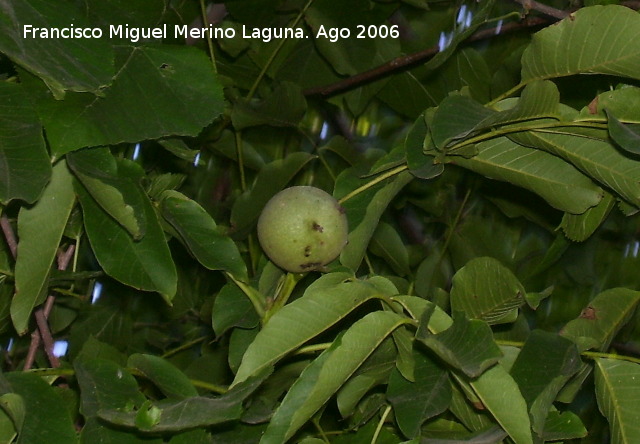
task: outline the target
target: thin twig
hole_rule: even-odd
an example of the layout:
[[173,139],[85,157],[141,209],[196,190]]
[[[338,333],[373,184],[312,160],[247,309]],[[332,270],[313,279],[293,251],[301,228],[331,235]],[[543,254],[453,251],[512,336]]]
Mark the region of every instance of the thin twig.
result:
[[377,426],[377,427],[371,440],[371,444],[376,444],[378,440],[379,435],[385,422],[387,417],[390,413],[392,409],[392,405],[388,405],[382,415]]
[[[41,343],[44,343],[44,350],[52,367],[56,368],[60,365],[58,359],[53,353],[53,349],[54,343],[48,323],[48,318],[55,302],[55,296],[52,294],[47,297],[44,305],[35,310],[34,315],[38,326],[31,336],[31,342],[28,350],[23,369],[28,371],[35,361],[36,354]],[[59,252],[57,258],[58,270],[65,271],[74,255],[75,249],[75,245],[70,245],[65,252]]]
[[558,9],[538,2],[534,0],[514,0],[515,2],[520,4],[524,7],[526,11],[534,10],[553,18],[561,20],[567,17],[571,12]]
[[[305,96],[317,96],[323,98],[334,96],[376,81],[393,74],[398,73],[426,62],[439,52],[439,46],[435,45],[422,51],[395,58],[390,61],[369,70],[344,79],[329,85],[309,88],[303,91]],[[474,33],[464,42],[466,44],[525,29],[534,28],[553,23],[570,15],[574,10],[563,11],[542,4],[534,0],[514,0],[529,9],[538,11],[546,15],[534,17],[529,16],[518,22],[512,22],[481,30]],[[640,0],[628,0],[620,3],[620,5],[636,10],[640,10]]]
[[54,346],[54,341],[43,308],[38,308],[34,314],[38,328],[38,334],[35,336],[39,337],[38,343],[42,342],[44,346],[44,350],[51,365],[51,367],[56,368],[60,366],[60,362],[53,352]]
[[[304,90],[304,96],[317,96],[325,98],[342,93],[381,79],[389,75],[397,73],[416,66],[429,60],[439,52],[439,46],[435,45],[431,47],[415,53],[395,58],[390,61],[372,69],[341,80],[332,84],[319,87],[314,87]],[[508,23],[501,26],[485,29],[472,34],[464,43],[468,43],[524,29],[541,26],[553,22],[549,18],[543,17],[528,17],[519,22]]]
[[9,219],[8,219],[4,213],[0,218],[0,224],[8,246],[11,253],[14,259],[17,257],[17,240]]
[[389,178],[401,173],[407,170],[408,166],[404,164],[387,171],[381,174],[374,179],[368,182],[354,190],[349,193],[338,200],[339,204],[341,205],[348,200],[365,191]]
[[35,360],[37,351],[39,347],[40,343],[40,335],[38,330],[34,330],[31,335],[31,340],[30,345],[25,358],[25,362],[23,368],[24,371],[30,370]]
[[[74,256],[75,250],[75,245],[71,244],[66,251],[58,253],[57,260],[58,266],[58,270],[63,271],[67,269],[69,264],[71,260]],[[55,296],[52,294],[48,296],[43,308],[46,319],[48,319],[49,316],[55,301]]]
[[[214,49],[213,42],[210,34],[208,32],[206,38],[208,47],[210,59],[211,59],[213,70],[217,75],[217,68]],[[204,29],[206,29],[210,27],[207,11],[204,0],[200,0],[201,16],[202,21]]]

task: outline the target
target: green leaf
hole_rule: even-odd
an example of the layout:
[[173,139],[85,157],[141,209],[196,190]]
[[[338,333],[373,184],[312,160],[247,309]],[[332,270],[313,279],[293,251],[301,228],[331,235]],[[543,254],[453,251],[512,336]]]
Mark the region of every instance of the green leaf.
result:
[[227,360],[229,367],[233,373],[237,372],[241,364],[244,355],[251,344],[252,344],[260,330],[258,325],[250,329],[242,328],[235,328],[231,330],[231,334],[229,338],[229,349],[227,357]]
[[140,427],[137,418],[140,411],[126,411],[110,409],[99,411],[99,417],[104,420],[115,425],[128,428],[136,428],[143,432],[155,433],[168,432],[180,432],[188,429],[225,423],[239,419],[243,410],[242,402],[252,394],[270,373],[270,368],[236,386],[223,395],[215,398],[209,398],[200,396],[190,397],[180,401],[162,401],[155,404],[149,404],[148,408],[153,409],[156,420],[144,427]]
[[11,305],[11,315],[13,323],[17,331],[22,334],[27,330],[31,314],[35,306],[43,302],[47,291],[49,274],[53,263],[68,219],[75,202],[75,196],[72,183],[72,177],[67,168],[65,161],[60,161],[53,169],[51,181],[47,186],[40,200],[30,208],[22,207],[18,217],[18,235],[19,239],[17,257],[15,268],[16,294]]
[[500,112],[483,106],[469,97],[457,94],[446,97],[436,110],[430,125],[434,143],[441,150],[455,141],[472,135],[480,130],[517,122],[545,118],[558,118],[560,114],[559,105],[559,93],[557,87],[552,82],[544,81],[535,81],[525,87],[519,99],[507,99],[495,105]]
[[428,128],[423,113],[416,120],[407,134],[404,144],[407,165],[410,173],[419,178],[424,179],[431,179],[440,175],[444,170],[444,165],[434,163],[435,157],[431,156],[425,155],[424,150],[424,143],[428,133]]
[[366,161],[366,156],[358,150],[356,146],[355,146],[342,136],[338,135],[332,137],[322,146],[318,148],[318,151],[321,156],[326,157],[328,152],[333,153],[349,165],[352,166]]
[[543,149],[566,160],[592,178],[619,194],[625,200],[634,205],[640,205],[640,184],[637,179],[640,174],[640,163],[624,155],[615,147],[606,141],[558,132],[531,131],[527,133],[520,133],[510,136],[517,142]]
[[93,336],[89,335],[84,342],[81,349],[77,355],[75,355],[75,360],[79,361],[97,359],[105,360],[114,362],[122,367],[126,367],[127,356],[114,347],[114,346],[98,340]]
[[544,432],[542,438],[546,441],[554,441],[576,439],[585,437],[588,433],[584,425],[579,416],[570,411],[559,412],[555,410],[550,411],[544,426]]
[[141,171],[135,171],[135,174],[126,174],[132,170],[127,168],[122,161],[118,162],[106,147],[87,149],[68,154],[66,158],[69,166],[76,176],[98,204],[136,239],[141,239],[146,231],[146,223],[143,200],[146,199],[139,183],[143,175]]
[[490,0],[481,3],[479,8],[473,11],[471,23],[467,26],[456,29],[452,32],[451,40],[447,46],[443,50],[436,53],[428,62],[424,64],[424,69],[430,71],[434,71],[444,63],[457,52],[458,46],[465,41],[480,27],[486,24],[493,11],[495,2],[494,0]]
[[535,34],[532,41],[522,56],[522,80],[527,83],[536,79],[546,79],[582,73],[596,73],[616,75],[638,79],[640,65],[640,50],[635,43],[635,39],[640,30],[640,17],[634,10],[618,5],[584,7],[554,26],[550,26]]
[[[221,87],[212,69],[210,61],[202,51],[192,47],[163,45],[159,46],[118,46],[117,55],[118,71],[111,86],[104,90],[104,97],[97,98],[92,94],[68,93],[64,101],[57,101],[45,96],[38,97],[37,107],[47,130],[47,136],[55,156],[84,147],[107,145],[171,136],[195,136],[207,125],[222,112],[224,104]],[[143,91],[154,92],[146,94],[141,93],[141,79],[145,79]]]
[[292,178],[310,161],[316,157],[304,152],[295,152],[283,159],[274,161],[264,166],[260,171],[251,189],[244,193],[236,199],[231,214],[231,223],[236,231],[244,234],[253,227],[257,220],[261,211],[271,197],[283,189]]
[[42,133],[42,127],[35,111],[28,98],[19,85],[4,82],[0,82],[0,203],[6,204],[13,199],[20,199],[32,204],[38,199],[51,176],[51,166]]
[[[4,334],[12,328],[11,318],[10,311],[11,302],[13,298],[14,292],[14,286],[6,283],[4,278],[0,278],[0,333]],[[0,273],[4,273],[1,270]]]
[[166,138],[158,141],[158,144],[163,147],[163,148],[177,157],[186,161],[195,166],[201,166],[205,163],[199,157],[201,151],[196,149],[192,149],[180,138]]
[[448,158],[455,164],[481,174],[487,177],[511,183],[531,191],[539,195],[555,208],[574,214],[583,213],[601,201],[603,192],[596,184],[572,165],[555,156],[545,152],[525,147],[505,137],[499,137],[482,142],[476,145],[477,155],[468,159],[457,156]]
[[640,292],[625,288],[613,288],[605,291],[597,295],[582,312],[578,318],[571,321],[562,328],[561,334],[575,342],[581,352],[594,347],[599,350],[606,350],[617,333],[629,320],[635,311],[640,299]]
[[[453,317],[453,324],[445,330],[436,334],[428,333],[428,328],[420,328],[415,338],[423,343],[445,362],[470,377],[476,377],[493,365],[502,357],[502,353],[493,338],[492,331],[486,322],[476,319],[470,320],[458,314]],[[430,318],[431,313],[426,313],[427,318],[420,321],[422,323]]]
[[[450,425],[445,423],[444,424],[448,426],[445,430],[445,433],[448,432],[452,433],[451,439],[439,439],[434,441],[440,444],[488,444],[503,443],[508,434],[500,427],[496,425],[490,426],[483,430],[472,433],[466,433],[466,430],[456,432],[454,427],[456,426],[460,427],[457,422]],[[423,442],[430,443],[431,439]]]
[[[294,82],[304,88],[327,84],[336,81],[340,78],[328,63],[326,59],[317,51],[313,39],[299,39],[294,42],[294,39],[288,39],[291,43],[295,45],[291,52],[284,57],[280,66],[277,66],[277,72],[274,68],[274,77],[277,73],[277,78]],[[255,65],[248,67],[244,64],[238,64],[239,66],[233,74],[237,76],[246,75],[245,73],[254,67]],[[252,82],[255,78],[255,76],[249,80]]]
[[393,296],[393,301],[399,303],[410,315],[415,321],[421,321],[428,309],[429,316],[427,325],[421,324],[421,328],[428,327],[429,331],[435,334],[443,332],[453,325],[453,321],[446,312],[432,302],[420,297],[404,295]]
[[175,436],[170,439],[169,444],[212,444],[212,439],[210,434],[208,431],[201,429],[195,429],[197,430],[188,431]]
[[447,409],[451,400],[452,393],[448,373],[440,366],[422,353],[415,353],[415,382],[408,381],[396,370],[390,375],[387,391],[387,397],[393,407],[396,420],[400,429],[404,435],[411,438],[419,436],[421,427],[423,422],[441,413]]
[[101,409],[133,409],[141,406],[145,400],[134,377],[123,367],[112,361],[98,358],[90,359],[76,359],[73,364],[81,392],[80,407],[80,412],[87,418],[96,416]]
[[[450,373],[456,380],[468,398],[481,407],[487,409],[516,442],[527,444],[532,443],[530,424],[526,403],[517,385],[506,369],[499,362],[474,380],[466,380],[455,373]],[[405,309],[409,311],[414,319],[420,319],[421,321],[416,337],[424,337],[428,335],[424,330],[428,329],[431,333],[438,334],[450,328],[453,323],[452,319],[440,308],[433,303],[418,297],[410,296],[396,296],[392,299],[401,303]],[[465,414],[468,423],[476,424],[479,431],[487,424],[485,419],[472,416],[458,401],[456,410],[460,413]],[[424,322],[428,318],[428,325]]]
[[199,394],[192,384],[187,376],[172,364],[166,360],[160,357],[147,354],[141,354],[137,353],[130,356],[128,360],[127,367],[134,368],[142,373],[148,379],[154,383],[162,392],[166,397],[182,399]]
[[[122,7],[128,4],[126,0],[106,0],[99,2],[86,2],[82,3],[86,15],[96,22],[102,24],[106,23],[111,24],[127,23],[131,28],[138,27],[151,27],[156,26],[163,19],[170,19],[172,11],[168,11],[162,1],[154,0],[141,0],[133,4],[129,4],[129,8]],[[130,42],[131,40],[126,37],[119,39],[114,35],[113,41],[118,44],[124,41]]]
[[[145,236],[139,241],[134,241],[128,233],[98,205],[82,186],[76,187],[83,210],[85,227],[90,243],[98,261],[106,273],[125,284],[146,291],[158,291],[168,303],[176,293],[177,281],[177,273],[163,232],[151,203],[146,198],[143,202],[145,218],[147,222],[147,230]],[[112,254],[115,250],[119,254]]]
[[514,99],[507,99],[498,103],[496,107],[500,109],[508,108],[480,123],[483,128],[489,128],[496,125],[502,125],[522,121],[545,118],[560,118],[560,112],[559,105],[560,95],[558,89],[554,83],[549,81],[534,81],[526,86],[522,92],[521,97],[516,100],[513,106]]
[[616,118],[625,123],[640,123],[640,88],[625,85],[618,89],[609,90],[597,95],[590,104],[586,106],[580,111],[579,116],[576,120],[581,121],[592,121],[605,123],[608,122],[608,113],[612,113]]
[[403,377],[410,381],[414,381],[415,360],[413,354],[414,332],[405,327],[406,328],[399,328],[393,332],[393,340],[397,350],[396,367]]
[[[491,80],[493,68],[490,69],[487,62],[489,58],[485,56],[485,49],[476,48],[466,46],[457,49],[445,63],[439,69],[422,81],[423,86],[432,96],[434,105],[438,103],[452,91],[468,89],[470,96],[482,103],[487,103],[491,98],[492,89]],[[475,11],[467,4],[466,13],[475,17]],[[462,14],[466,11],[460,6],[456,14]],[[431,13],[425,17],[436,19]],[[429,27],[426,21],[422,26]],[[492,66],[495,60],[491,60]],[[453,9],[449,9],[450,14]]]
[[162,415],[162,411],[156,406],[152,404],[150,400],[146,400],[143,404],[137,411],[135,418],[135,427],[142,430],[147,430],[152,428],[158,424]]
[[612,113],[606,110],[605,109],[608,119],[608,128],[611,138],[622,148],[629,153],[637,155],[640,154],[640,126],[637,124],[624,124]]
[[274,442],[284,442],[288,431],[291,427],[293,418],[295,414],[306,401],[316,385],[321,372],[332,352],[337,346],[337,342],[334,342],[333,346],[326,350],[309,365],[304,370],[287,393],[275,414],[285,418],[276,418],[272,417],[267,428],[272,436],[269,436],[265,433],[260,441],[261,444],[269,444],[270,441]]
[[23,372],[13,372],[4,375],[10,386],[10,391],[20,396],[24,404],[24,420],[18,432],[18,438],[15,444],[73,444],[78,442],[73,422],[65,403],[56,390],[44,381],[39,375]]
[[634,363],[613,359],[597,358],[596,363],[595,380],[597,401],[600,410],[607,419],[611,430],[610,437],[612,444],[630,444],[640,440],[640,410],[638,410],[637,400],[640,396],[640,387],[637,382],[640,377],[640,366]]
[[[94,304],[86,315],[76,320],[71,326],[69,342],[69,356],[76,356],[79,351],[81,356],[96,357],[112,360],[124,366],[126,362],[126,356],[113,348],[124,350],[133,345],[132,340],[135,336],[133,314],[131,310],[123,309],[115,305],[122,302],[122,297],[127,295],[117,294],[115,298],[105,298],[102,303]],[[112,347],[106,347],[107,343]]]
[[235,103],[231,112],[231,119],[234,127],[237,131],[252,126],[267,125],[281,127],[295,127],[303,117],[307,107],[305,98],[299,86],[290,82],[282,82],[261,100],[253,99],[249,102],[242,100]]
[[517,384],[501,364],[497,364],[484,373],[477,379],[469,382],[474,391],[484,406],[488,410],[516,444],[533,444],[530,421],[526,402],[522,395]]
[[469,97],[457,94],[453,94],[444,99],[435,111],[430,127],[433,141],[438,149],[442,151],[446,146],[455,141],[468,136],[482,126],[482,122],[496,115],[496,111],[485,107],[476,101]]
[[477,408],[480,404],[478,399],[478,404],[472,404],[462,391],[456,384],[452,384],[452,396],[449,408],[452,414],[461,421],[467,429],[473,432],[478,432],[486,430],[491,427],[495,426],[495,422],[487,410],[480,410]]
[[[382,87],[377,97],[392,108],[393,110],[410,118],[414,118],[420,114],[426,107],[439,103],[433,96],[432,92],[428,90],[422,80],[416,77],[415,73],[411,71],[400,72],[393,76],[383,79],[384,83],[376,82],[373,86]],[[389,60],[379,63],[381,65]]]
[[299,360],[280,366],[265,382],[258,390],[253,398],[252,402],[248,404],[242,417],[243,422],[249,424],[260,424],[268,421],[285,394],[304,369],[309,365],[311,359]]
[[176,191],[168,190],[161,194],[160,211],[165,219],[177,230],[188,249],[202,265],[211,270],[222,270],[230,273],[243,282],[248,280],[246,265],[243,260],[236,245],[231,238],[221,233],[212,217],[195,201]]
[[451,292],[451,304],[454,311],[464,311],[469,318],[483,319],[491,324],[500,323],[510,316],[523,304],[526,291],[522,285],[512,272],[495,259],[488,257],[472,259],[454,275]]
[[249,424],[244,424],[240,422],[226,427],[222,430],[216,432],[213,437],[212,444],[223,444],[227,443],[242,444],[253,444],[258,443],[266,428],[266,424],[255,425]]
[[0,396],[0,443],[7,444],[13,443],[18,431],[22,428],[26,412],[24,402],[20,395],[13,393],[6,393]]
[[233,283],[226,283],[216,296],[213,303],[212,316],[212,326],[217,337],[221,337],[225,332],[234,327],[249,328],[255,328],[259,322],[259,318],[251,302],[238,286]]
[[614,206],[615,200],[610,193],[605,192],[603,198],[599,204],[589,209],[585,212],[581,214],[576,214],[564,213],[560,226],[568,239],[578,242],[586,241],[604,221],[607,217]]
[[281,443],[287,440],[314,415],[345,382],[380,344],[388,336],[397,328],[407,322],[407,319],[392,312],[378,311],[369,314],[354,323],[341,338],[336,340],[335,344],[307,367],[289,391],[276,411],[262,439],[261,444]]
[[540,292],[529,292],[525,295],[525,299],[528,306],[534,310],[538,308],[541,302],[551,296],[553,292],[554,287],[548,287]]
[[0,8],[0,23],[4,31],[0,36],[0,51],[8,56],[16,63],[44,80],[56,99],[64,98],[65,91],[87,91],[100,94],[102,88],[109,84],[114,73],[113,50],[105,35],[101,38],[82,38],[78,39],[56,38],[51,35],[43,38],[39,32],[34,32],[36,28],[45,28],[49,31],[68,29],[70,25],[76,27],[69,33],[85,28],[92,28],[91,24],[84,18],[82,12],[69,2],[59,5],[43,0],[26,0],[18,2],[4,2]]
[[336,404],[343,418],[352,417],[356,414],[358,405],[371,389],[379,385],[386,384],[392,371],[396,368],[396,362],[398,355],[394,341],[388,338],[376,349],[358,369],[350,379],[341,387],[336,396]]
[[367,281],[347,281],[328,286],[322,286],[315,288],[309,287],[302,297],[286,305],[274,314],[267,324],[258,334],[245,353],[232,385],[233,386],[265,368],[274,364],[283,357],[303,344],[318,335],[342,319],[355,309],[367,301],[382,296],[380,290]]
[[[380,218],[393,198],[414,178],[409,172],[402,172],[387,184],[371,193],[365,193],[361,198],[366,199],[364,208],[362,208],[362,200],[350,199],[342,203],[348,216],[350,231],[347,244],[340,255],[340,262],[344,265],[355,271],[359,268],[371,239],[378,225]],[[352,223],[353,219],[361,217],[358,224]],[[346,190],[341,190],[341,194],[346,194]],[[340,196],[334,193],[334,197],[339,198]]]
[[[373,23],[374,16],[367,1],[363,0],[356,0],[346,3],[337,3],[330,0],[315,0],[305,12],[305,19],[311,30],[312,35],[317,36],[314,40],[315,47],[339,74],[346,75],[352,75],[371,67],[372,60],[377,56],[376,39],[358,39],[354,38],[357,31],[356,26],[361,25],[365,26]],[[339,44],[331,39],[328,34],[331,28],[350,30],[351,38],[339,39]],[[320,35],[323,28],[327,35]]]
[[394,227],[386,223],[382,222],[378,224],[371,240],[370,248],[371,252],[383,258],[392,268],[397,275],[401,276],[405,276],[410,273],[409,264],[409,258],[408,251],[399,234]]
[[151,439],[141,437],[137,434],[108,427],[101,421],[95,417],[92,417],[87,419],[80,433],[80,444],[94,444],[98,443],[103,444],[163,444],[164,441],[160,438],[151,440]]
[[528,405],[533,429],[538,435],[543,436],[547,417],[552,404],[560,390],[570,378],[580,369],[581,359],[575,344],[571,341],[558,335],[538,330],[534,330],[526,341],[524,346],[518,355],[510,373],[519,387],[524,398]]

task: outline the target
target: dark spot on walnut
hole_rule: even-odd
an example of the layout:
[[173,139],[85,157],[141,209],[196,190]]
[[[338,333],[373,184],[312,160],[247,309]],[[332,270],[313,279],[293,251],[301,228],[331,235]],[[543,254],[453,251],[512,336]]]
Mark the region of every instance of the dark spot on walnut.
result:
[[299,267],[304,270],[310,270],[315,269],[321,266],[323,264],[320,262],[310,262],[299,265],[301,266]]
[[337,210],[338,210],[340,214],[345,214],[346,212],[345,208],[340,205],[337,205]]
[[314,221],[312,224],[312,228],[314,231],[318,231],[318,232],[322,233],[324,229],[323,226],[319,225],[318,223]]
[[304,249],[304,255],[305,257],[309,257],[311,253],[311,246],[307,245]]

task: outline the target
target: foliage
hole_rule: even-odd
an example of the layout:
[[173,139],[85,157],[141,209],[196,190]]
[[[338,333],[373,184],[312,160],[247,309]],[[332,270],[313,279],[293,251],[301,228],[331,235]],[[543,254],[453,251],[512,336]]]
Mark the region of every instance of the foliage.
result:
[[[523,22],[520,5],[496,0],[469,3],[416,0],[296,1],[252,0],[205,4],[187,0],[88,1],[3,0],[0,6],[0,206],[4,242],[0,242],[0,443],[48,444],[89,443],[445,443],[640,442],[638,388],[640,369],[637,307],[640,302],[637,213],[640,206],[640,45],[640,15],[627,7],[594,0],[557,23],[532,10]],[[271,196],[291,185],[312,185],[330,192],[345,209],[351,231],[341,256],[322,270],[303,274],[285,273],[267,259],[256,240],[256,222]],[[72,24],[77,29],[103,29],[101,38],[41,38],[25,35],[23,27],[62,28]],[[204,19],[204,29],[226,31],[225,36],[176,35],[175,29],[196,31]],[[167,29],[163,38],[138,36],[135,32]],[[69,344],[66,354],[54,352],[54,342]],[[525,2],[533,10],[550,11],[535,2]],[[266,34],[297,29],[283,38]]]

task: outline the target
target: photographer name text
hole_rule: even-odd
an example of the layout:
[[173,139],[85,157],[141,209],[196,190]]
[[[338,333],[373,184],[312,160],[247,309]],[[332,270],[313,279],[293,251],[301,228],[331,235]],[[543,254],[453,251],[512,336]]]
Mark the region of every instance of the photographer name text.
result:
[[[51,28],[35,27],[31,25],[23,25],[23,39],[30,39],[125,39],[135,43],[142,40],[150,40],[167,39],[168,37],[198,39],[204,38],[219,39],[230,39],[239,38],[260,40],[266,43],[274,39],[280,39],[293,38],[298,39],[309,38],[309,34],[302,28],[254,28],[242,25],[240,29],[229,27],[214,27],[196,28],[185,25],[164,25],[152,28],[140,28],[127,25],[109,25],[108,29],[97,27],[77,27],[72,24],[67,27]],[[397,38],[399,34],[398,25],[357,25],[356,29],[327,27],[321,25],[314,33],[315,38],[325,38],[332,42],[349,38]]]

